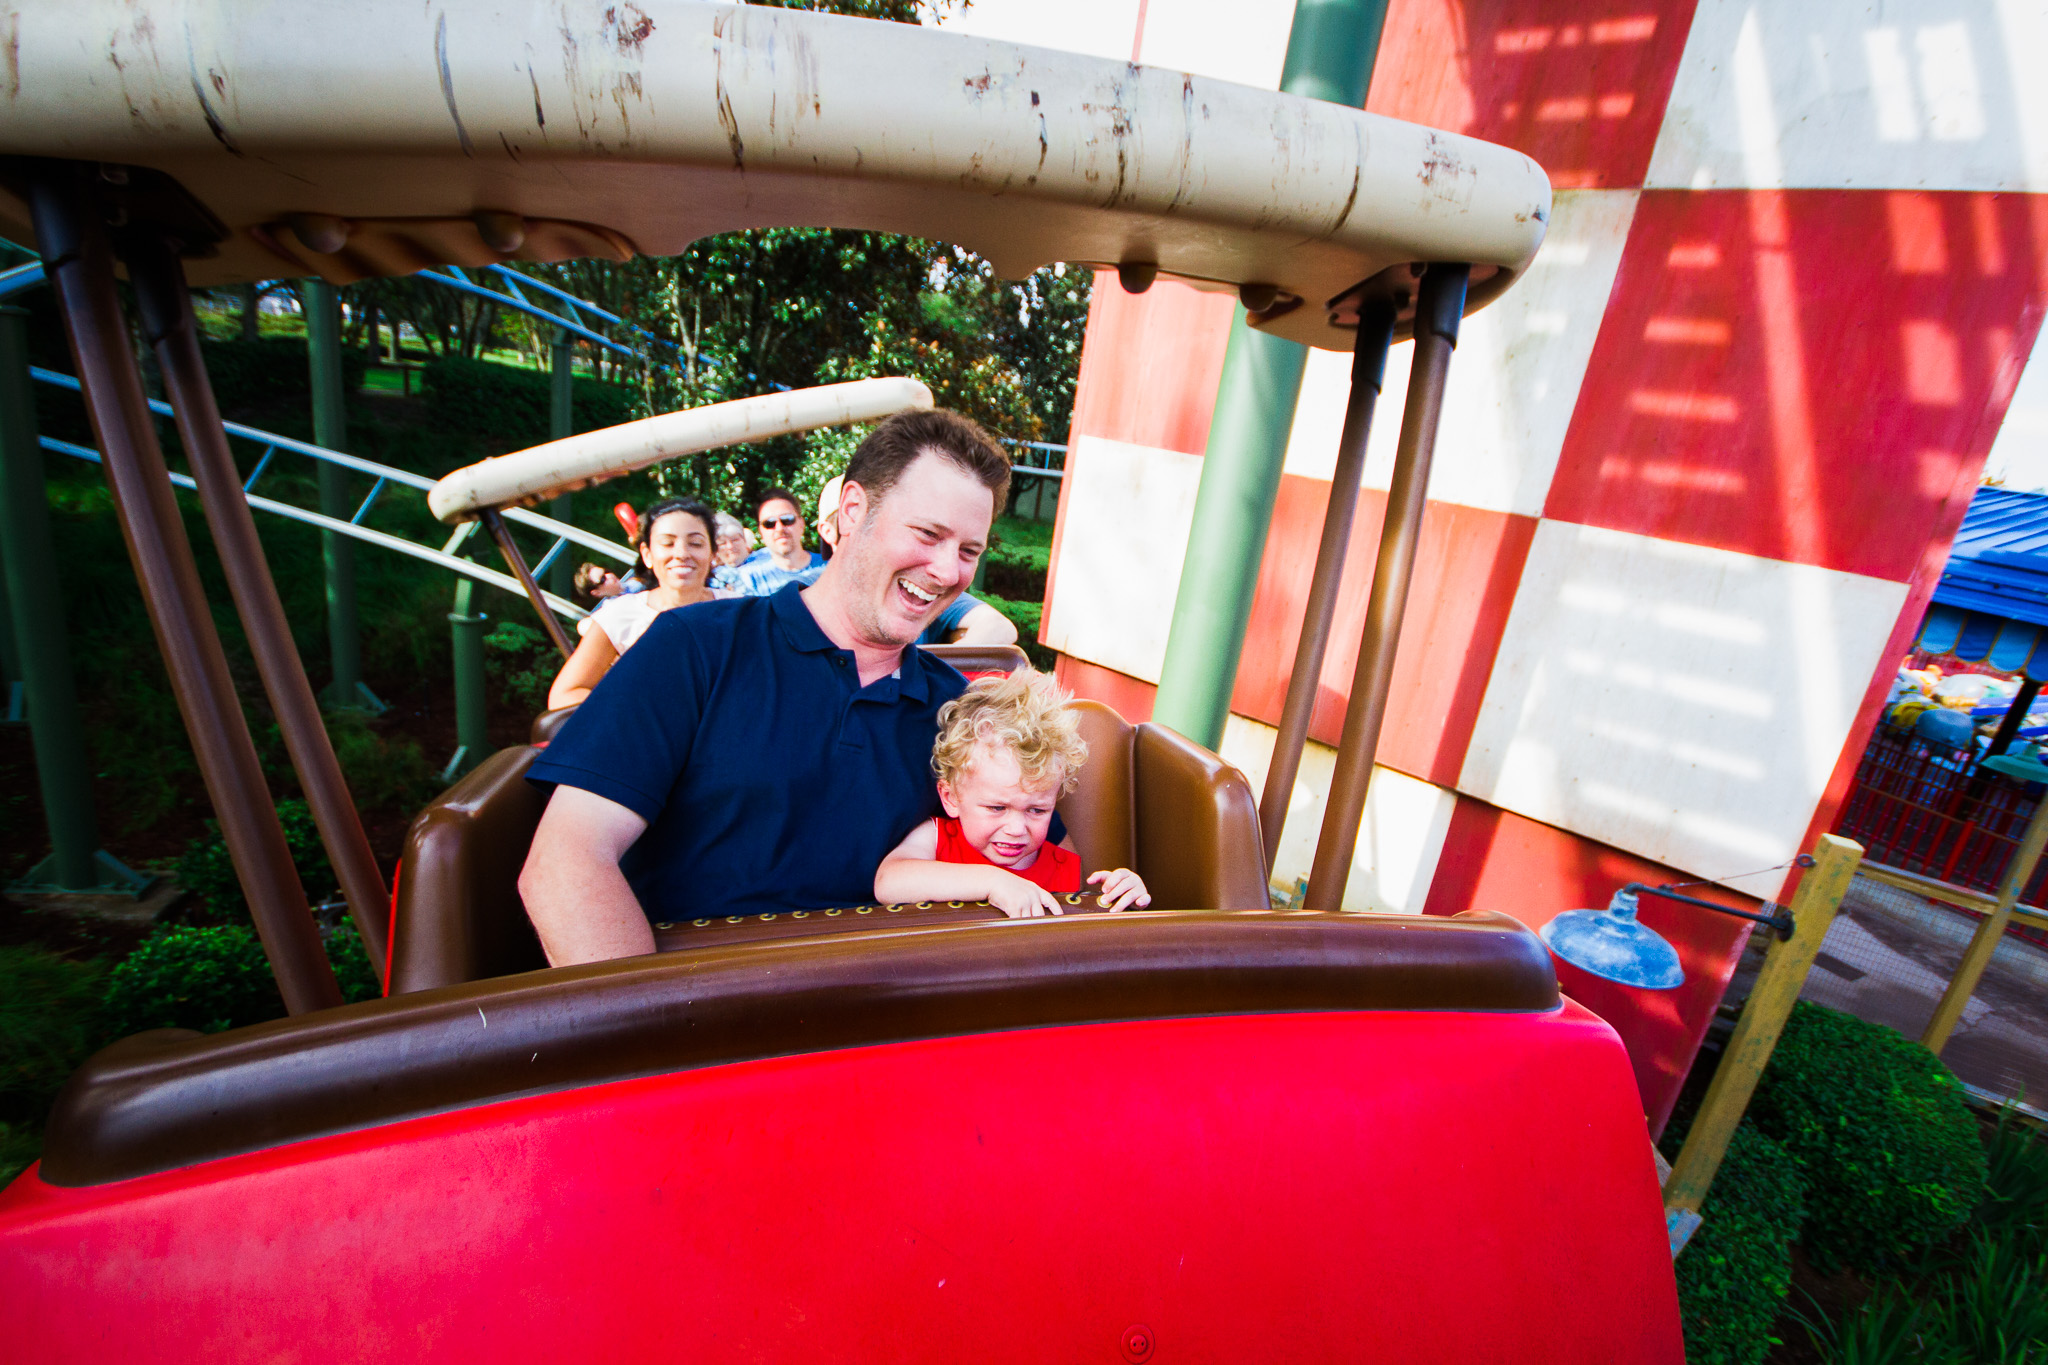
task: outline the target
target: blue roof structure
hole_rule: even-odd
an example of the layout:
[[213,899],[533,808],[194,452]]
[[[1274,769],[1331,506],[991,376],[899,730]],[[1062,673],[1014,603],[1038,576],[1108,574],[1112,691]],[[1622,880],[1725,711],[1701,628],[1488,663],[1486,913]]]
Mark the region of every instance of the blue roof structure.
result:
[[1917,639],[1918,648],[1984,663],[1998,670],[2048,682],[2048,494],[1985,487],[1978,490],[1960,528]]

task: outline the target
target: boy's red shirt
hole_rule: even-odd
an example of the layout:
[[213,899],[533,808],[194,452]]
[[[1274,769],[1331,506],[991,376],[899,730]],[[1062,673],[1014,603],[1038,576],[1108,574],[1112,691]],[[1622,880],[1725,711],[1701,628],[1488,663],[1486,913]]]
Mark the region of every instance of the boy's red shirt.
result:
[[[1038,856],[1029,869],[1004,868],[1052,893],[1079,893],[1083,884],[1081,862],[1076,854],[1048,841],[1041,846]],[[964,839],[959,821],[950,817],[933,817],[937,835],[936,861],[953,864],[996,866]]]

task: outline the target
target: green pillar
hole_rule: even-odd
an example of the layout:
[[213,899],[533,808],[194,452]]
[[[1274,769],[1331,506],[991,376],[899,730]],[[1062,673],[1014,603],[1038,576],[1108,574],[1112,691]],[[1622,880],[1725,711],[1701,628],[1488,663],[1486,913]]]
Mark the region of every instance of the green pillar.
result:
[[[1212,749],[1221,742],[1305,364],[1306,347],[1249,329],[1241,306],[1236,313],[1215,404],[1184,566],[1172,620],[1153,719]],[[1364,102],[1385,17],[1386,0],[1298,0],[1280,89],[1288,93],[1357,107]]]
[[53,849],[52,858],[29,873],[26,883],[80,891],[102,883],[89,761],[77,709],[61,591],[63,577],[52,539],[28,362],[26,309],[0,306],[0,568],[4,568],[4,592],[15,634],[13,653],[23,681],[40,794]]
[[[308,341],[315,443],[329,449],[346,452],[346,412],[341,360],[339,300],[334,287],[319,279],[307,279],[301,285]],[[326,530],[322,535],[332,679],[324,698],[331,706],[362,707],[368,694],[362,683],[353,544],[347,536]],[[324,461],[318,467],[319,508],[324,515],[346,521],[355,511],[348,471]]]
[[[560,440],[574,434],[573,401],[573,343],[566,332],[557,330],[551,349],[551,418],[549,440]],[[572,595],[576,557],[566,548],[556,559],[551,568],[549,587],[556,595],[567,599]],[[552,499],[549,514],[558,521],[570,522],[573,510],[571,494],[564,493]]]
[[483,639],[488,618],[485,614],[473,611],[474,582],[467,577],[457,578],[452,607],[448,617],[451,627],[458,748],[443,773],[443,780],[452,780],[480,763],[491,752],[487,736],[487,704]]

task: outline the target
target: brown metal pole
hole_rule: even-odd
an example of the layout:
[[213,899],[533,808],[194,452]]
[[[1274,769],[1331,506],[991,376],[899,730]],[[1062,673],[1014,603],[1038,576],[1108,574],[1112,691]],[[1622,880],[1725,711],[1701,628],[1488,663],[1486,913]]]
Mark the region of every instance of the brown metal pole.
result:
[[565,659],[573,653],[574,645],[563,626],[548,606],[539,587],[498,511],[492,508],[481,513],[479,519],[496,542],[503,558],[520,583],[549,635]]
[[341,997],[295,868],[201,587],[132,352],[114,284],[113,256],[100,211],[80,168],[65,167],[38,179],[30,192],[37,239],[66,324],[113,500],[152,625],[205,782],[285,1004],[293,1014],[341,1004]]
[[1361,308],[1347,407],[1314,571],[1299,642],[1260,806],[1262,841],[1269,875],[1275,861],[1314,706],[1336,608],[1376,402],[1382,390],[1396,312],[1392,299],[1377,299]]
[[388,927],[388,892],[340,767],[280,600],[226,438],[199,345],[197,326],[180,260],[161,239],[139,242],[124,252],[146,336],[156,353],[180,434],[229,585],[285,743],[342,892],[372,962],[383,961]]
[[1434,264],[1427,268],[1419,286],[1415,320],[1415,352],[1366,620],[1330,792],[1304,902],[1309,910],[1341,909],[1389,694],[1399,637],[1420,532],[1445,383],[1463,311],[1469,274],[1468,265]]

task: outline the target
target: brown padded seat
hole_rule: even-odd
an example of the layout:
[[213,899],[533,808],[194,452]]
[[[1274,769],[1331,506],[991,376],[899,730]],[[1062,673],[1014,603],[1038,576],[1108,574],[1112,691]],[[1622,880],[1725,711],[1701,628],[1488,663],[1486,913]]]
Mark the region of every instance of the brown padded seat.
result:
[[533,973],[323,1011],[210,1036],[171,1029],[136,1035],[98,1053],[66,1083],[48,1128],[40,1176],[58,1186],[101,1184],[309,1138],[512,1097],[762,1058],[1008,1029],[1129,1020],[1308,1011],[1400,1010],[1546,1012],[1560,1005],[1550,957],[1537,936],[1506,915],[1475,912],[1452,918],[1260,911],[1099,915],[861,933],[720,946]]
[[[1087,873],[1127,865],[1146,879],[1154,910],[1262,910],[1270,907],[1255,800],[1244,777],[1221,759],[1166,728],[1148,723],[1133,727],[1109,708],[1093,701],[1075,701],[1090,756],[1077,788],[1058,804]],[[516,880],[544,802],[523,777],[537,750],[523,747],[497,753],[426,809],[408,832],[396,897],[390,993],[421,990],[537,968],[546,964],[517,892]],[[843,932],[841,919],[811,912],[766,924],[751,918],[657,929],[657,942],[664,949],[742,940]],[[926,910],[896,923],[960,922],[996,917],[986,905]]]

